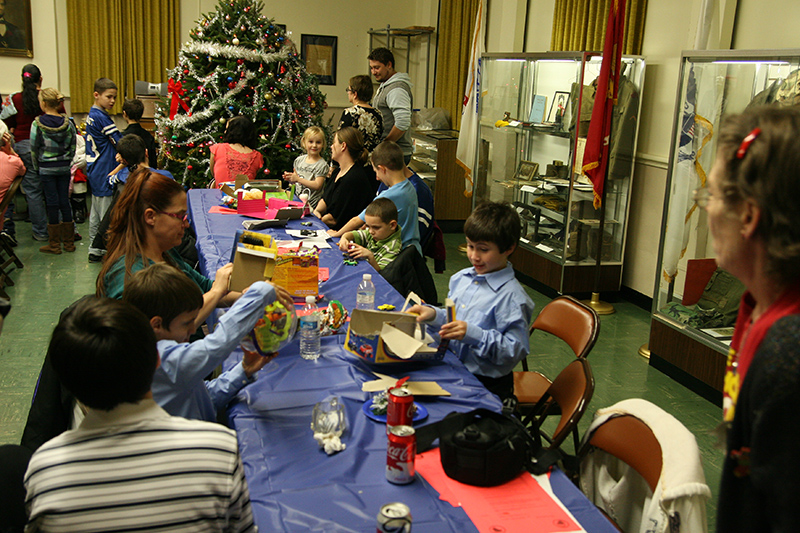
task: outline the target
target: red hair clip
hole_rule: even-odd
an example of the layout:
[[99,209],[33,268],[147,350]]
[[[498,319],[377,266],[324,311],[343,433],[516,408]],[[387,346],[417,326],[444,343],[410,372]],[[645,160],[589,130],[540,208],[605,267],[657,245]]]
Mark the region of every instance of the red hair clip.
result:
[[744,138],[739,147],[736,153],[736,159],[743,159],[750,146],[754,140],[758,137],[761,132],[761,128],[756,127]]

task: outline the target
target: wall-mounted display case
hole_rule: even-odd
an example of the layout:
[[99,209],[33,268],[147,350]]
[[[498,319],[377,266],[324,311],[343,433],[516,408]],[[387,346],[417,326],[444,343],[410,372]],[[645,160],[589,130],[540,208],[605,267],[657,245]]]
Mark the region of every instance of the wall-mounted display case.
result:
[[728,349],[739,303],[744,287],[728,273],[717,269],[705,211],[697,207],[692,200],[692,190],[703,186],[715,158],[718,130],[724,116],[742,112],[749,106],[761,104],[790,105],[800,101],[797,82],[800,77],[800,50],[727,51],[686,51],[682,53],[664,208],[657,275],[654,288],[652,321],[649,344],[650,364],[669,374],[710,400],[720,403]]
[[475,202],[485,199],[511,202],[520,214],[523,224],[523,237],[511,258],[514,268],[560,293],[590,292],[595,290],[595,265],[598,252],[601,258],[600,291],[616,291],[620,288],[631,184],[645,65],[643,57],[623,56],[619,100],[614,112],[604,213],[594,209],[592,184],[580,170],[594,99],[595,81],[600,71],[602,54],[582,52],[550,52],[533,54],[486,54],[482,57],[478,162],[474,193]]

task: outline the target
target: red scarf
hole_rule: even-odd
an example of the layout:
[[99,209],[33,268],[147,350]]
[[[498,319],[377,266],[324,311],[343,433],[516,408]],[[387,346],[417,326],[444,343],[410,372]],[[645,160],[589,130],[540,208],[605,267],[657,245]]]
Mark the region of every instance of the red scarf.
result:
[[733,420],[734,410],[740,389],[753,358],[765,336],[774,323],[783,317],[795,314],[800,314],[800,283],[784,292],[758,319],[751,323],[752,313],[756,303],[749,291],[742,296],[734,332],[729,352],[723,391],[723,419],[728,422]]

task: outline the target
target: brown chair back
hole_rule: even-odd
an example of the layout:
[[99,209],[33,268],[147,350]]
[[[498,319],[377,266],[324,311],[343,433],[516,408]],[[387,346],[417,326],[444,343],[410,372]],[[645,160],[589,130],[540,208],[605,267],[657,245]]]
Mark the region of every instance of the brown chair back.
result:
[[0,230],[5,222],[4,216],[7,209],[17,192],[22,182],[23,176],[16,176],[13,181],[7,190],[3,199],[0,203]]
[[[586,358],[579,358],[566,366],[559,374],[533,409],[530,421],[535,423],[534,427],[538,427],[541,434],[549,443],[550,449],[559,448],[569,434],[573,432],[575,451],[578,451],[578,435],[577,426],[588,406],[593,395],[594,387],[594,381],[590,366]],[[547,436],[541,429],[542,423],[551,411],[550,406],[553,401],[560,407],[560,419],[551,437]]]
[[634,416],[624,415],[610,418],[595,430],[590,439],[579,453],[580,457],[584,457],[591,447],[599,448],[626,463],[642,476],[654,492],[661,475],[663,462],[661,446],[649,426]]
[[[534,331],[539,330],[552,334],[566,342],[578,358],[585,358],[596,343],[599,333],[600,324],[596,311],[571,296],[565,295],[556,298],[547,304],[541,311],[530,327],[529,334],[532,335]],[[527,359],[523,359],[523,370],[528,371]]]

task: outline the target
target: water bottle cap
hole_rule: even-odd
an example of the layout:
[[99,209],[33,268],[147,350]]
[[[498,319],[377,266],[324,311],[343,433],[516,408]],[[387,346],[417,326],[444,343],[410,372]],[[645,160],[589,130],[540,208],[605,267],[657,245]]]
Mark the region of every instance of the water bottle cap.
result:
[[364,280],[371,281],[372,277],[371,274],[363,274],[363,275],[362,279]]
[[306,302],[306,304],[312,304],[316,303],[316,297],[312,295],[308,295],[305,300]]

